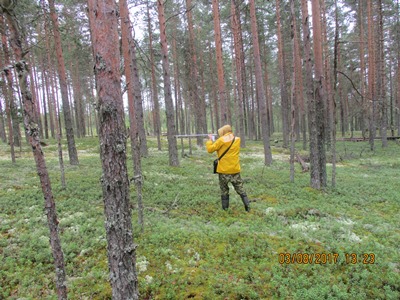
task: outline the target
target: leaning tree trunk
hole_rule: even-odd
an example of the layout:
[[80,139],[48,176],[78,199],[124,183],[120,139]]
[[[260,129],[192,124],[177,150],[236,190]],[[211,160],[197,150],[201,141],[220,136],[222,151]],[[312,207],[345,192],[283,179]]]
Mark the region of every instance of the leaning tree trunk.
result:
[[[37,110],[31,94],[27,77],[29,74],[28,66],[24,60],[19,32],[18,23],[13,12],[5,9],[5,12],[10,30],[10,43],[14,51],[16,62],[15,66],[17,71],[20,88],[23,102],[24,120],[25,131],[31,145],[36,165],[37,172],[40,179],[43,194],[45,201],[45,206],[50,234],[50,243],[54,260],[57,292],[59,299],[67,299],[66,274],[65,275],[64,259],[58,232],[58,223],[55,203],[52,191],[51,184],[40,142],[38,126],[36,122],[36,116]],[[0,1],[1,7],[5,1]]]
[[164,87],[164,94],[166,110],[167,124],[167,134],[169,154],[169,162],[170,166],[179,166],[178,153],[176,137],[176,132],[174,118],[174,112],[171,89],[171,84],[169,67],[168,52],[168,48],[166,32],[166,21],[164,11],[164,0],[157,0],[158,14],[160,29],[161,50],[163,71]]
[[68,90],[67,85],[65,65],[63,56],[63,52],[61,46],[61,38],[59,28],[59,24],[58,19],[55,8],[54,0],[48,0],[49,5],[50,9],[50,13],[53,25],[53,31],[55,43],[55,47],[57,56],[57,67],[59,77],[61,94],[66,132],[68,148],[69,157],[71,165],[75,165],[79,164],[77,152],[75,142],[71,112],[70,106],[68,98]]
[[272,155],[270,145],[268,130],[267,114],[265,94],[262,72],[260,53],[259,46],[258,38],[257,21],[255,11],[255,5],[254,0],[250,0],[250,6],[251,26],[253,46],[254,60],[255,65],[256,87],[257,96],[259,105],[259,109],[261,113],[261,128],[262,136],[264,147],[264,163],[269,166],[272,162]]

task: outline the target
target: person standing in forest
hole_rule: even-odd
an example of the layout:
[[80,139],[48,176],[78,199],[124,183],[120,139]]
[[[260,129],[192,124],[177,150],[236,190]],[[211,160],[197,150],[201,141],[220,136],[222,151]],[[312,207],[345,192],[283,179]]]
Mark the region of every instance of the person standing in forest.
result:
[[240,163],[239,159],[240,147],[240,138],[233,135],[231,125],[225,125],[218,130],[219,138],[213,143],[213,136],[209,134],[209,139],[206,143],[206,148],[209,154],[217,151],[218,158],[218,164],[216,172],[219,174],[219,182],[221,190],[221,195],[222,209],[227,210],[229,207],[229,188],[228,184],[231,182],[235,190],[240,196],[244,205],[246,211],[250,212],[250,206],[249,201],[243,186],[243,181],[240,175]]

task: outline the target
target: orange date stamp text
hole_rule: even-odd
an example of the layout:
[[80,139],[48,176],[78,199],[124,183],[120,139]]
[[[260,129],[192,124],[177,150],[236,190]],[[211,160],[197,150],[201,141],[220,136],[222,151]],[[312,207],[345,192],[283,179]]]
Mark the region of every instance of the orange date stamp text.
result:
[[342,261],[346,264],[375,264],[375,253],[365,253],[361,254],[351,253],[345,253],[341,256],[337,253],[300,253],[279,253],[279,263],[282,264],[336,264]]

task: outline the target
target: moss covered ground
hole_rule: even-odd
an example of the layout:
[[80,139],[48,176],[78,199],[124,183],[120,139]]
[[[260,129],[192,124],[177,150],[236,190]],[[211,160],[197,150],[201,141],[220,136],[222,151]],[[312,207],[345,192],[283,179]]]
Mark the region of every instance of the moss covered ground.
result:
[[[263,144],[249,141],[241,153],[242,175],[252,208],[250,213],[245,212],[239,197],[231,189],[231,203],[229,211],[222,211],[220,207],[218,179],[212,172],[212,161],[215,157],[194,146],[192,153],[180,159],[180,167],[169,167],[166,143],[161,151],[156,150],[156,140],[149,140],[150,155],[143,160],[145,220],[144,233],[140,232],[137,218],[135,186],[131,185],[131,199],[133,210],[134,239],[137,246],[137,269],[141,299],[385,299],[400,299],[400,146],[392,141],[385,150],[378,146],[375,152],[370,152],[365,142],[338,142],[337,187],[320,191],[309,188],[309,173],[302,173],[300,165],[296,165],[295,183],[289,181],[288,151],[278,147],[272,148],[274,161],[271,166],[263,166]],[[54,275],[44,203],[30,148],[25,145],[17,155],[16,165],[11,163],[8,146],[0,143],[0,299],[56,299]],[[97,137],[76,140],[80,162],[79,166],[69,166],[65,156],[67,189],[61,190],[56,144],[50,140],[44,150],[56,200],[60,233],[66,264],[69,299],[110,299],[111,291],[108,280],[102,194],[100,184],[101,169]],[[128,159],[128,166],[132,175],[132,160]],[[327,174],[331,177],[331,165]]]

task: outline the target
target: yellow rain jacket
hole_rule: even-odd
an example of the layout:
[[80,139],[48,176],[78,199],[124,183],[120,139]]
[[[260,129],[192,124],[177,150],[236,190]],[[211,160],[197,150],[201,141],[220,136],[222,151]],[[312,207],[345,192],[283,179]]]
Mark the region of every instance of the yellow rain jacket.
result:
[[230,125],[226,125],[218,130],[219,137],[214,143],[210,140],[206,142],[206,146],[208,153],[216,152],[219,158],[231,144],[233,145],[224,156],[218,163],[217,172],[223,174],[233,174],[240,173],[240,163],[239,159],[240,147],[240,138],[236,137],[234,142],[232,143],[234,136],[232,133],[231,127]]

